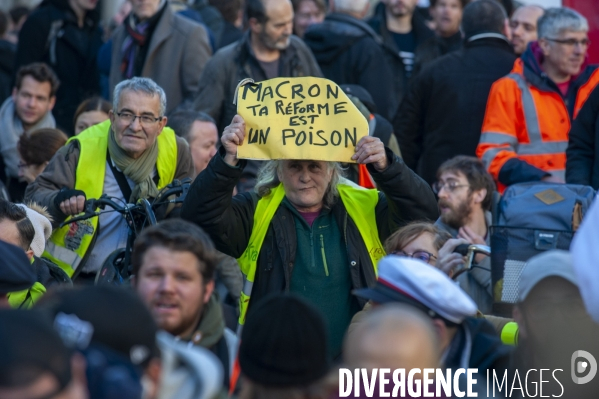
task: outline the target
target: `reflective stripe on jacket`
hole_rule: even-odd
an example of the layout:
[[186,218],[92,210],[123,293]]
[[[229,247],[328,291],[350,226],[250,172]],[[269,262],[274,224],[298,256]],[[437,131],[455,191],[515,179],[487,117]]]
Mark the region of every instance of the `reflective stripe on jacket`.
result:
[[[90,127],[80,134],[71,138],[69,142],[75,140],[79,142],[80,155],[76,170],[75,189],[81,190],[86,193],[86,198],[99,198],[103,192],[106,164],[106,156],[108,145],[108,135],[110,131],[110,119],[100,124]],[[61,267],[70,277],[82,261],[90,246],[98,226],[98,216],[89,219],[76,222],[55,230],[47,243],[43,257],[49,259]],[[156,166],[159,177],[158,189],[163,188],[174,179],[177,162],[177,145],[174,130],[165,127],[158,137],[158,156]]]
[[[259,200],[254,215],[254,224],[248,245],[242,255],[237,259],[244,277],[244,286],[240,296],[240,309],[239,324],[243,326],[250,299],[256,272],[259,254],[269,226],[274,215],[286,194],[281,184]],[[376,220],[375,210],[378,200],[378,190],[366,189],[340,183],[337,187],[343,204],[347,211],[350,218],[354,221],[367,248],[371,261],[376,273],[376,266],[378,262],[385,254],[383,246],[379,238]]]
[[[599,69],[595,69],[578,88],[575,94],[574,106],[569,110],[564,98],[559,92],[532,84],[526,77],[525,67],[522,59],[517,59],[511,73],[493,84],[488,100],[479,144],[476,151],[488,170],[499,183],[499,173],[507,161],[516,158],[542,171],[546,171],[557,177],[564,178],[566,158],[565,154],[571,122],[571,114],[576,115],[593,89],[599,82]],[[501,191],[506,187],[502,184],[498,184]]]

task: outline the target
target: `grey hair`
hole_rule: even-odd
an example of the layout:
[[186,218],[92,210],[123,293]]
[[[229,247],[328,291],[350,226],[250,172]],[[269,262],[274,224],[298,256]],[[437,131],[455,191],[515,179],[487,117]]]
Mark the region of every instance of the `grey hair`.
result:
[[539,18],[537,26],[538,34],[538,38],[555,38],[563,31],[572,31],[577,32],[584,31],[588,31],[589,27],[587,19],[575,10],[565,7],[561,7],[557,8],[548,8],[543,15]]
[[117,112],[122,92],[127,90],[145,94],[152,97],[158,96],[160,101],[160,116],[164,116],[166,109],[166,95],[163,89],[155,82],[152,79],[143,77],[134,77],[128,80],[124,80],[117,84],[114,90],[113,97],[113,108],[114,112]]
[[[257,182],[254,189],[260,198],[269,195],[272,189],[276,187],[281,183],[278,177],[278,172],[282,171],[283,160],[270,160],[265,163],[258,173]],[[329,186],[326,191],[323,200],[323,206],[327,209],[331,208],[339,195],[337,185],[341,183],[348,184],[353,184],[343,177],[343,170],[341,166],[338,162],[326,162],[327,166],[332,172],[331,180]]]

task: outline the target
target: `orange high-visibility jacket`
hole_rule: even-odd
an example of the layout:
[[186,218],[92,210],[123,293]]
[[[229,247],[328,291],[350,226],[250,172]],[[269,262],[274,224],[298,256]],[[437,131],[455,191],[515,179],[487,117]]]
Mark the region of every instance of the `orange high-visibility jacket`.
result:
[[499,191],[503,191],[507,185],[521,182],[539,180],[548,173],[564,179],[568,138],[572,116],[575,117],[593,89],[599,82],[599,69],[595,66],[589,66],[570,84],[568,95],[564,99],[557,86],[543,73],[530,48],[515,63],[512,72],[494,83],[489,94],[481,137],[476,153],[498,184]]

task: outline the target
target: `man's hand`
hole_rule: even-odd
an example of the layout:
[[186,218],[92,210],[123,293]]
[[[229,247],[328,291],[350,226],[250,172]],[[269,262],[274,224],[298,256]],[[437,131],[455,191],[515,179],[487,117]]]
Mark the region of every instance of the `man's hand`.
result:
[[379,172],[383,171],[389,166],[389,161],[386,154],[384,145],[379,138],[370,136],[364,136],[358,143],[355,150],[356,153],[352,156],[352,159],[361,164],[373,164],[374,168]]
[[[466,226],[463,227],[458,230],[458,237],[466,240],[469,244],[487,245],[487,244],[484,238],[474,232],[473,230]],[[475,257],[475,261],[478,265],[483,261],[486,255],[478,253]]]
[[475,233],[472,229],[466,226],[464,226],[459,229],[457,238],[461,238],[464,239],[469,242],[468,243],[472,244],[487,245],[485,239],[479,235]]
[[451,278],[453,275],[457,267],[465,263],[464,258],[461,254],[453,252],[458,245],[464,244],[468,244],[468,242],[461,238],[456,238],[454,239],[449,239],[443,246],[439,251],[436,263],[436,267],[445,273]]
[[232,120],[231,124],[224,129],[223,134],[221,138],[221,142],[226,152],[224,159],[226,163],[232,166],[236,166],[238,162],[237,155],[237,147],[242,145],[245,135],[245,122],[240,115],[235,115]]
[[68,216],[71,215],[75,215],[80,213],[84,210],[86,198],[85,194],[82,190],[62,188],[64,189],[60,190],[54,199],[54,205],[59,208],[62,213]]
[[80,195],[78,196],[74,196],[60,203],[59,207],[62,212],[66,215],[75,215],[84,211],[86,198]]

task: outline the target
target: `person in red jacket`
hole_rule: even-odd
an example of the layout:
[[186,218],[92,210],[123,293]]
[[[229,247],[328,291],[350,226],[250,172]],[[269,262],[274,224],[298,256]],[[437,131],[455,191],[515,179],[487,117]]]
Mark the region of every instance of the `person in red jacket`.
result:
[[592,90],[599,82],[599,71],[596,66],[585,66],[589,42],[587,20],[575,11],[565,7],[548,9],[538,22],[538,42],[531,42],[521,58],[516,61],[510,74],[494,83],[488,99],[481,137],[477,150],[477,154],[498,183],[501,192],[509,185],[522,182],[546,180],[564,183],[566,157],[565,153],[571,121],[575,117]]

